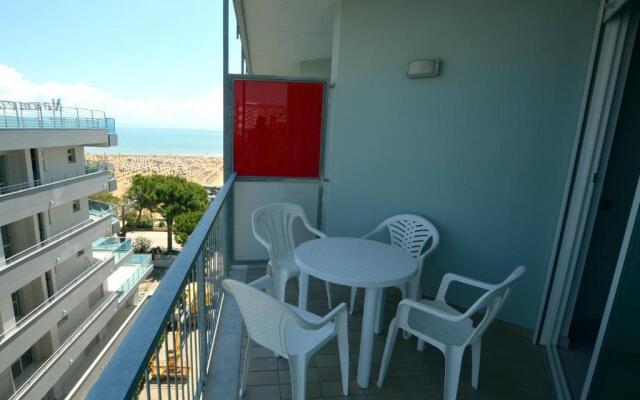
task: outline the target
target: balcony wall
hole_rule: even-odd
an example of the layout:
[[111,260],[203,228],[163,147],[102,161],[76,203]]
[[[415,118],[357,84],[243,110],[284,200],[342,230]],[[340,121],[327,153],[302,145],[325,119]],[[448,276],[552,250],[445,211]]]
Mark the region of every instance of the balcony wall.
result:
[[48,300],[29,314],[13,329],[5,332],[0,339],[0,352],[3,356],[0,360],[0,371],[10,367],[11,363],[15,360],[37,341],[44,333],[56,326],[57,322],[82,302],[87,301],[87,297],[100,286],[115,269],[114,260],[110,259],[95,264]]
[[[391,214],[410,212],[429,218],[442,232],[441,244],[426,263],[423,284],[424,293],[433,297],[442,273],[454,272],[493,282],[502,280],[518,264],[528,265],[528,270],[499,317],[522,326],[533,329],[551,256],[576,134],[598,16],[599,2],[577,0],[524,2],[498,1],[490,3],[410,0],[401,2],[356,0],[341,2],[341,13],[336,28],[335,87],[331,94],[325,167],[326,175],[324,216],[328,235],[361,236]],[[435,78],[407,79],[407,61],[439,56],[442,60],[441,74]],[[472,298],[459,296],[455,302],[467,306]]]
[[106,128],[101,128],[92,129],[84,128],[69,129],[47,128],[20,128],[18,129],[0,129],[0,151],[9,150],[66,146],[79,145],[104,147],[109,146],[109,134]]
[[96,221],[89,220],[85,225],[78,226],[45,245],[41,247],[32,247],[33,251],[26,251],[22,257],[17,258],[5,266],[0,265],[0,293],[11,293],[53,268],[61,262],[76,254],[80,250],[86,248],[92,244],[96,237],[103,236],[111,230],[111,216],[107,215]]
[[0,196],[0,220],[4,223],[10,223],[47,210],[53,207],[76,200],[107,189],[108,187],[109,173],[106,171],[100,171],[34,187],[6,194]]

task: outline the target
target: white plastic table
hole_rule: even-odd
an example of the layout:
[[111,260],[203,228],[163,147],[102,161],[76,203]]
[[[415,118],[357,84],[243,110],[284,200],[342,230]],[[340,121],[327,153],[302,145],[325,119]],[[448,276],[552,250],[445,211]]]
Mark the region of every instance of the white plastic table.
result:
[[354,238],[327,238],[308,241],[297,247],[295,251],[296,261],[301,270],[299,278],[299,308],[307,309],[308,275],[337,284],[365,289],[365,295],[357,379],[358,385],[362,388],[367,388],[369,383],[376,316],[376,308],[383,288],[399,286],[413,277],[417,271],[417,265],[415,259],[401,249],[376,241]]

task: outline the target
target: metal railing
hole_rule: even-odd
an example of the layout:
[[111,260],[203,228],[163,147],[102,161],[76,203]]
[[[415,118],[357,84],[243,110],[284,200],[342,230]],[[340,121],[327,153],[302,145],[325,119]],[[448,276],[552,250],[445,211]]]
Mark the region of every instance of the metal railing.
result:
[[88,395],[87,399],[129,399],[133,398],[160,399],[197,399],[201,397],[211,359],[223,298],[221,283],[225,276],[229,261],[227,256],[230,242],[227,223],[231,212],[230,194],[235,178],[233,173],[211,204],[144,309]]
[[104,171],[111,171],[109,164],[105,163],[91,162],[88,161],[85,165],[85,169],[79,171],[56,174],[39,179],[34,179],[15,184],[0,186],[0,196],[3,195],[44,185],[62,181]]
[[81,129],[107,129],[109,133],[115,133],[115,120],[112,118],[107,118],[104,111],[71,107],[63,107],[49,103],[27,103],[8,101],[0,101],[0,128],[27,128],[31,129],[38,128]]
[[97,224],[102,220],[99,220],[88,219],[67,229],[49,237],[5,259],[0,261],[0,271],[16,262],[40,249],[48,246],[81,230],[90,225]]

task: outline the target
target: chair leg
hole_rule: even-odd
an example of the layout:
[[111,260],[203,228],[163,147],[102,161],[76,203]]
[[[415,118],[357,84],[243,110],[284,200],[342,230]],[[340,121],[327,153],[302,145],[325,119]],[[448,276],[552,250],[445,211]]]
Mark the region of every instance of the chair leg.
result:
[[460,374],[463,354],[464,354],[464,347],[447,347],[445,354],[445,372],[444,395],[444,400],[455,400],[457,395]]
[[385,288],[382,288],[378,297],[378,302],[376,306],[375,327],[374,332],[376,335],[380,335],[383,329],[384,313],[385,304],[386,300],[386,292]]
[[481,356],[481,338],[478,338],[472,345],[472,387],[477,390],[479,381],[479,375]]
[[357,287],[351,287],[350,300],[350,307],[349,312],[352,316],[354,311],[356,298],[357,291]]
[[397,322],[397,318],[394,317],[390,323],[389,330],[386,342],[382,359],[380,371],[377,382],[377,386],[380,388],[382,387],[387,372],[390,359],[397,336],[398,330]]
[[252,341],[250,337],[248,337],[243,368],[242,372],[240,388],[238,393],[239,397],[243,397],[246,391],[245,390],[246,382],[248,378],[249,371],[252,351]]
[[292,400],[305,400],[306,384],[307,354],[290,355],[289,361],[289,365],[291,377],[292,393]]
[[336,320],[336,329],[337,333],[339,354],[341,373],[343,392],[344,397],[348,395],[349,369],[349,351],[347,321],[347,316],[345,313],[341,313]]
[[276,293],[276,299],[282,302],[285,302],[285,295],[287,279],[287,276],[279,271],[272,270],[272,279],[274,280],[274,284]]
[[330,286],[329,282],[325,281],[325,285],[326,293],[328,304],[328,308],[330,309],[334,308],[332,306],[332,300]]
[[[401,295],[401,299],[405,299],[407,298],[408,290],[407,292],[408,283],[404,285],[398,286],[399,291],[400,289]],[[402,330],[402,335],[403,339],[407,340],[411,338],[412,336],[409,332]],[[419,345],[420,344],[420,340],[419,339],[418,344]]]

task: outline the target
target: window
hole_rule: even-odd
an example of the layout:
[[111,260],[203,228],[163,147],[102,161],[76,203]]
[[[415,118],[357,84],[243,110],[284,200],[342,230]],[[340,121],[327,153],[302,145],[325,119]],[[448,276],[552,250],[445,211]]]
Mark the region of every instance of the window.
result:
[[19,291],[16,291],[11,294],[14,316],[17,322],[19,320],[24,316],[23,312],[21,294]]
[[33,362],[32,350],[30,348],[11,366],[12,375],[14,380],[23,373],[27,366]]
[[5,225],[0,227],[0,231],[2,243],[3,250],[5,259],[10,257],[14,254],[12,242],[13,242],[12,238],[12,234],[10,225]]
[[68,162],[71,163],[75,163],[76,161],[76,155],[75,148],[69,148],[67,151]]
[[45,273],[45,277],[47,292],[48,298],[52,297],[54,293],[54,291],[52,277],[51,271],[46,271]]
[[80,206],[80,200],[74,200],[72,203],[73,208],[73,212],[77,212],[80,211],[81,207]]

